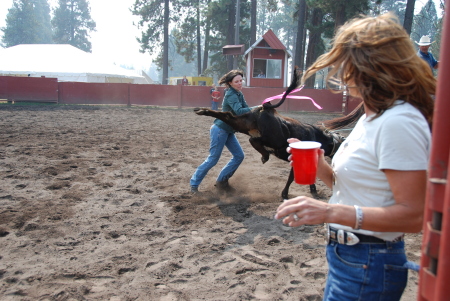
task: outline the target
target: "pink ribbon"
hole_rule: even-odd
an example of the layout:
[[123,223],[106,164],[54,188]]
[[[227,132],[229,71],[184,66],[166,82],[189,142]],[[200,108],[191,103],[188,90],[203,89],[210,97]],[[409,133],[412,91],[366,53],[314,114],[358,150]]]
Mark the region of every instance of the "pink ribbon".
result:
[[[310,100],[316,108],[320,109],[321,111],[322,107],[315,102],[312,98],[305,96],[300,96],[290,95],[291,94],[299,91],[303,89],[304,86],[301,86],[301,87],[290,92],[288,96],[287,94],[286,98],[306,100]],[[283,97],[284,93],[282,94],[276,95],[265,99],[262,103],[263,104],[275,99],[280,99]]]

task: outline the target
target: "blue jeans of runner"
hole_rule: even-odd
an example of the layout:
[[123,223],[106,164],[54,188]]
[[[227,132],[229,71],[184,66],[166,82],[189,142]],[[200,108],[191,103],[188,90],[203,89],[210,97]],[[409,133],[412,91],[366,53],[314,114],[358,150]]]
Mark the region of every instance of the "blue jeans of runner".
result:
[[216,110],[217,111],[219,106],[219,102],[213,101],[211,101],[211,106],[212,110]]
[[323,300],[330,301],[354,300],[371,301],[373,300],[382,301],[400,300],[402,294],[406,286],[408,274],[407,260],[404,248],[404,241],[380,243],[361,243],[351,246],[331,241],[327,247],[326,252],[329,269]]
[[219,160],[225,145],[231,153],[232,157],[230,160],[221,171],[217,179],[217,181],[221,182],[229,179],[235,172],[244,159],[244,153],[234,133],[229,133],[215,125],[212,125],[210,131],[210,144],[209,155],[205,161],[197,168],[190,180],[190,185],[194,187],[198,187],[210,169],[216,165]]

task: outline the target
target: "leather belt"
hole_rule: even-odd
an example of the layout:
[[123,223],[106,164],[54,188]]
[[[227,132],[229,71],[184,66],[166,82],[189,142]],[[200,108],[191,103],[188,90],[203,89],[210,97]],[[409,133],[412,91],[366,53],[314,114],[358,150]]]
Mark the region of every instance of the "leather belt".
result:
[[361,234],[334,228],[327,225],[328,232],[327,230],[327,244],[331,241],[335,241],[341,244],[350,245],[354,245],[360,243],[384,243],[389,242],[394,243],[403,240],[403,235],[397,238],[392,241],[388,241],[372,236]]

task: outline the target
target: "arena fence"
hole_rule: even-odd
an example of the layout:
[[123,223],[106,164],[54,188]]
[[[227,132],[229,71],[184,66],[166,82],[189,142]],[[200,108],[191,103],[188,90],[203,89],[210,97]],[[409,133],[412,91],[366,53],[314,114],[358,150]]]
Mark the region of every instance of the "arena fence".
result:
[[[128,105],[161,106],[181,108],[188,107],[211,107],[210,87],[202,86],[162,85],[116,83],[93,83],[71,82],[58,82],[56,78],[44,78],[0,76],[0,98],[9,102],[49,102],[61,104],[106,105]],[[328,90],[304,89],[294,94],[312,97],[323,109],[318,109],[308,100],[302,100],[288,99],[278,110],[288,112],[298,111],[311,112],[338,113],[349,114],[359,103],[359,101],[345,96],[341,92],[333,93]],[[284,93],[285,88],[249,87],[244,87],[243,92],[249,106],[260,105],[265,98]],[[219,91],[223,94],[224,88],[220,86]]]
[[450,19],[447,12],[445,16],[441,43],[439,69],[439,75],[433,121],[432,145],[428,173],[428,182],[426,198],[421,255],[421,267],[419,277],[418,301],[443,301],[450,300],[450,287],[449,283],[450,273],[450,188],[448,184],[450,161],[450,141],[449,137],[450,121],[450,88],[446,79],[450,78],[450,59],[448,55],[450,48]]

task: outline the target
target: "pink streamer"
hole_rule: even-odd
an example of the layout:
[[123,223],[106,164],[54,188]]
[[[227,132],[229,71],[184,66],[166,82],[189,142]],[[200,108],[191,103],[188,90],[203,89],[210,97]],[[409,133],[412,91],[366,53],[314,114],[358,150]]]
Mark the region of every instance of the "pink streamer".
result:
[[[303,100],[310,100],[316,108],[320,109],[321,111],[322,107],[315,102],[312,98],[305,96],[297,96],[291,95],[289,94],[297,92],[303,89],[303,86],[290,92],[286,97],[287,98]],[[282,94],[276,95],[265,99],[262,103],[263,104],[275,99],[280,99],[283,97],[284,93]]]

